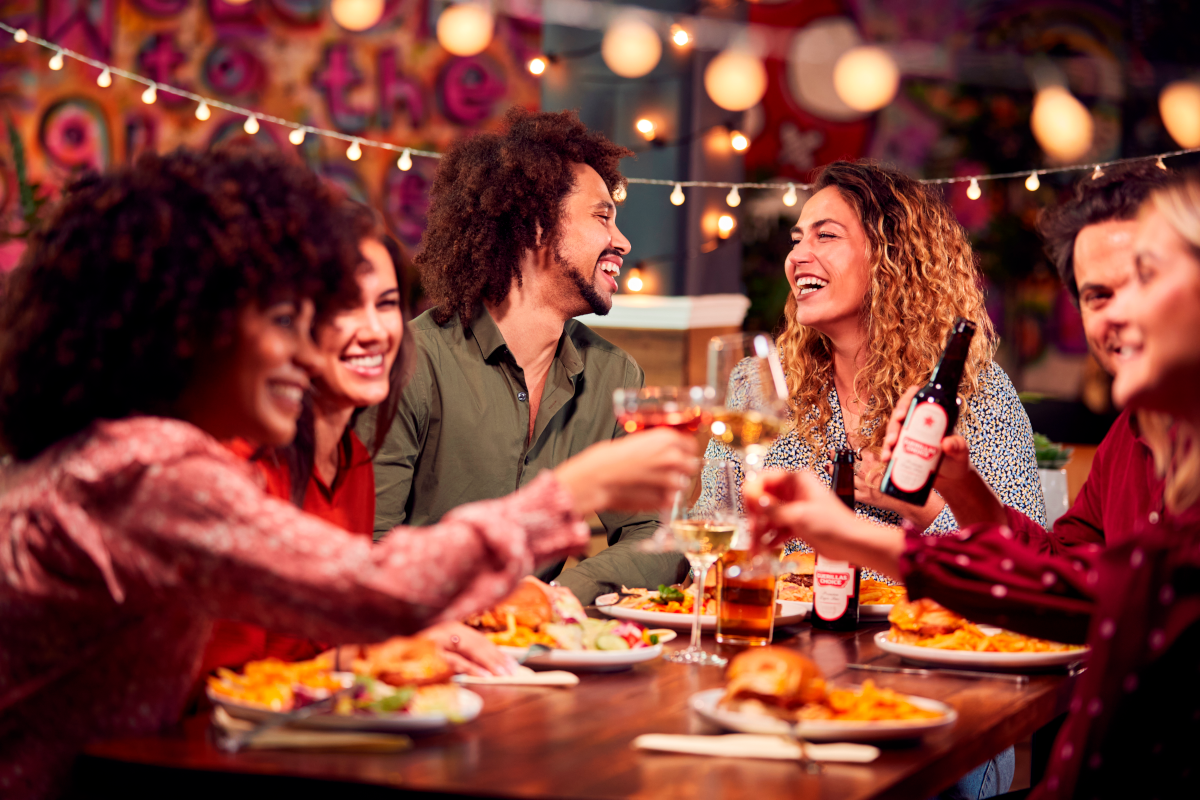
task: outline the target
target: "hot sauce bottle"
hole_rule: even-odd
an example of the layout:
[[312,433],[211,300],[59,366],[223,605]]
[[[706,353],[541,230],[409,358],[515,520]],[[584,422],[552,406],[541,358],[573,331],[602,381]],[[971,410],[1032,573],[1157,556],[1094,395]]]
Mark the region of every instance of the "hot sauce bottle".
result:
[[914,397],[880,487],[882,493],[914,505],[922,506],[928,501],[942,456],[941,441],[955,427],[961,406],[958,390],[976,324],[966,319],[956,318],[944,353],[929,381]]
[[[861,568],[846,561],[828,559],[818,553],[815,560],[813,580],[813,609],[811,621],[813,628],[836,631],[853,630],[857,628],[859,617],[859,594],[861,578]],[[832,483],[835,494],[853,511],[855,507],[854,490],[854,451],[847,449],[838,449],[834,460]]]

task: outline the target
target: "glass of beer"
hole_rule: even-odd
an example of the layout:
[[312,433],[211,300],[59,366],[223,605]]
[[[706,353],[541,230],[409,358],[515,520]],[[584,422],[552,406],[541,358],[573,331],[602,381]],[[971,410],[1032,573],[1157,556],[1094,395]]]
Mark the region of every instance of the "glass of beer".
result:
[[771,643],[776,607],[776,576],[773,571],[758,568],[748,549],[729,550],[717,565],[717,617],[716,640],[723,644],[750,646],[762,646]]

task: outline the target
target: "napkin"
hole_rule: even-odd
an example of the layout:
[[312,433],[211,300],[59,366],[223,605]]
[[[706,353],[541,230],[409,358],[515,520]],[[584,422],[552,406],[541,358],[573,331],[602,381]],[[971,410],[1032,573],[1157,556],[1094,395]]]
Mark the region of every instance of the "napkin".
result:
[[[414,746],[411,738],[405,735],[356,731],[313,730],[279,726],[265,729],[250,738],[243,749],[312,750],[376,753],[392,753],[405,751]],[[257,728],[255,723],[231,717],[225,709],[218,706],[213,710],[212,721],[219,730],[229,734],[240,734]]]
[[516,674],[505,676],[496,675],[481,677],[466,675],[456,675],[453,679],[456,683],[468,685],[556,686],[569,687],[579,684],[579,677],[573,673],[559,670],[555,671],[536,672],[530,668],[522,666]]
[[[801,758],[800,744],[778,736],[746,734],[696,735],[644,734],[636,738],[633,743],[634,749],[639,749],[700,755],[788,760],[797,760]],[[806,757],[814,761],[857,763],[870,763],[879,756],[880,750],[874,746],[848,743],[814,744],[805,742],[803,746]]]

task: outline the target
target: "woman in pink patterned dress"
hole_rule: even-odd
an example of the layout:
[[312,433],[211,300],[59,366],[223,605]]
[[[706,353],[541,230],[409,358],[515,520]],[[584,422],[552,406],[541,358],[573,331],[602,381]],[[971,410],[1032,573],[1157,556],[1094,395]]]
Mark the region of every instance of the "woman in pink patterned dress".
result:
[[354,297],[359,245],[337,214],[335,200],[314,174],[284,158],[246,150],[144,157],[137,166],[75,184],[36,236],[20,267],[10,276],[0,308],[0,438],[14,460],[0,474],[0,685],[0,797],[51,797],[66,787],[71,759],[90,739],[152,732],[178,719],[214,617],[240,620],[329,642],[376,640],[468,614],[499,599],[537,564],[582,548],[589,534],[581,516],[600,507],[645,508],[662,502],[693,462],[693,441],[665,430],[595,446],[510,497],[460,508],[432,527],[372,544],[265,494],[251,469],[216,441],[237,436],[275,446],[291,440],[315,355],[309,332],[314,296]]

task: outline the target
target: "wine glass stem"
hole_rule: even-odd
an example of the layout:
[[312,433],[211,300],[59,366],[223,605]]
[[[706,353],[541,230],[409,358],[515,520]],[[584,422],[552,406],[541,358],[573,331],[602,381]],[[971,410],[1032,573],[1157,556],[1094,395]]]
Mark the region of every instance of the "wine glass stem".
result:
[[694,617],[691,636],[691,641],[689,649],[696,650],[701,649],[701,641],[702,615],[704,604],[704,589],[709,566],[707,561],[702,562],[698,559],[694,561],[690,560],[696,576],[696,598],[694,602]]

